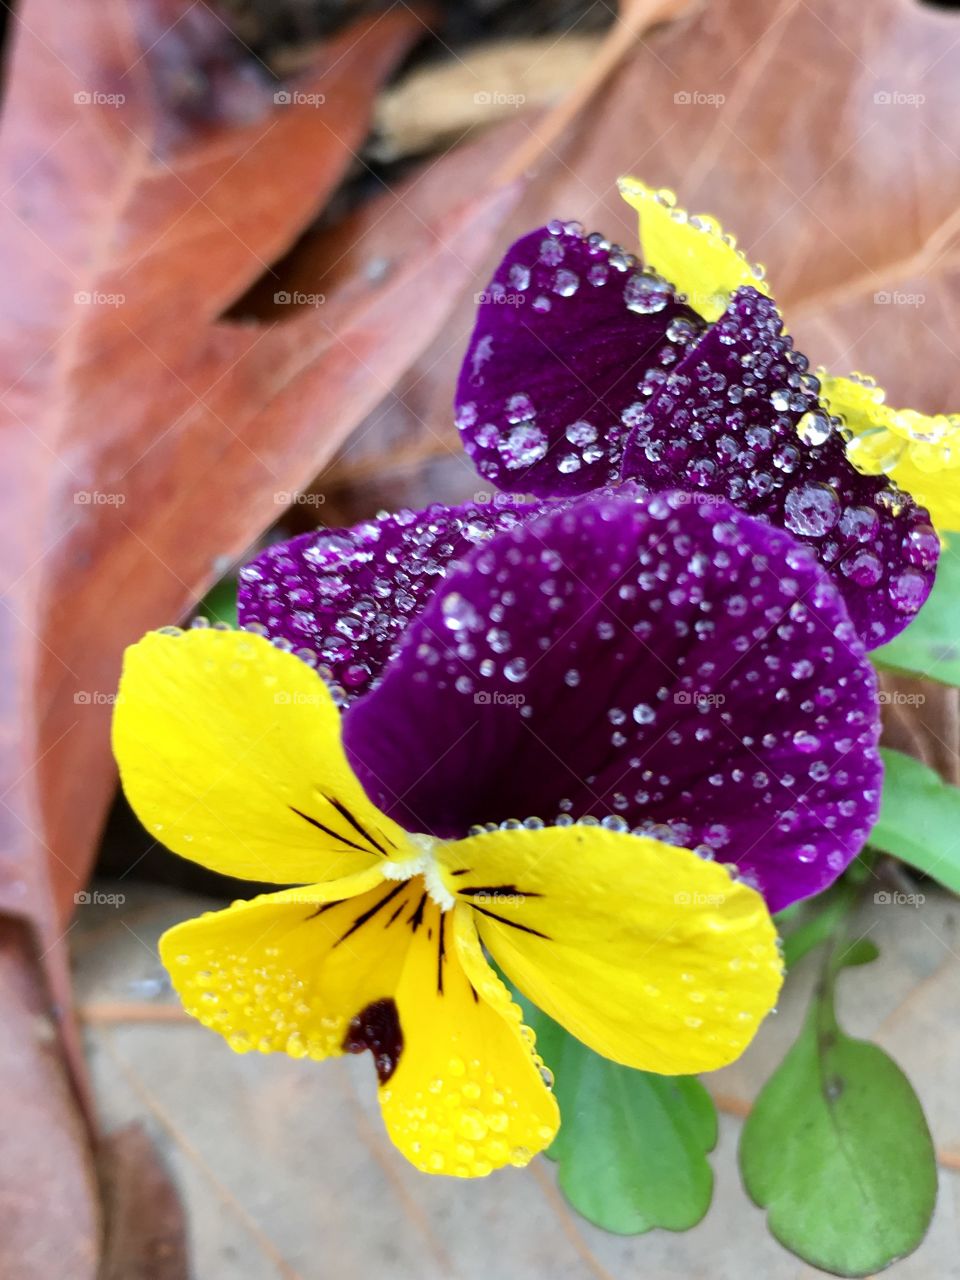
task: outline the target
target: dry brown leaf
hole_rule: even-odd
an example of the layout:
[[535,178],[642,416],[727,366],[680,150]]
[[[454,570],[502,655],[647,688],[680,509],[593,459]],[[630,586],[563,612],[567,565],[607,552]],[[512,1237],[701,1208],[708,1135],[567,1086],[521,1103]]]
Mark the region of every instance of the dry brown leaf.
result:
[[177,1191],[142,1126],[131,1124],[111,1134],[101,1145],[99,1156],[106,1222],[103,1258],[98,1280],[188,1280],[190,1275],[184,1213]]
[[[233,324],[218,318],[290,246],[354,163],[378,88],[423,28],[407,8],[366,21],[318,50],[312,69],[284,86],[288,101],[208,7],[183,0],[128,0],[101,6],[60,6],[53,0],[25,0],[14,21],[0,164],[4,194],[3,271],[9,301],[5,313],[0,485],[5,530],[0,628],[0,916],[22,917],[34,926],[33,940],[8,953],[24,984],[4,992],[23,1015],[4,1018],[20,1054],[4,1078],[2,1129],[8,1145],[29,1142],[38,1162],[57,1157],[70,1190],[61,1203],[86,1251],[95,1233],[84,1136],[70,1100],[50,1090],[48,1108],[28,1106],[30,1084],[49,1075],[40,1050],[21,1029],[30,1022],[27,998],[59,1008],[62,1040],[83,1089],[62,936],[84,882],[116,777],[107,732],[122,648],[152,626],[179,620],[203,590],[283,509],[277,495],[302,488],[429,340],[502,216],[508,194],[467,202],[430,227],[426,242],[390,279],[353,282],[321,306],[276,308],[284,322]],[[29,1179],[21,1192],[16,1162],[0,1178],[0,1239],[18,1242],[41,1231],[47,1189]],[[48,991],[30,969],[37,955],[46,971]],[[53,1217],[49,1241],[70,1253]]]
[[85,1129],[63,1061],[43,981],[32,961],[27,927],[0,919],[0,1190],[0,1276],[18,1280],[93,1280],[96,1270],[100,1225],[96,1181]]
[[367,153],[383,161],[427,152],[460,140],[471,129],[485,127],[523,111],[552,105],[585,73],[601,42],[600,34],[568,35],[559,38],[555,35],[495,42],[469,49],[462,56],[420,66],[379,96],[375,116],[376,136]]
[[[377,85],[421,27],[400,10],[352,30],[322,52],[317,70],[295,86],[300,100],[277,105],[208,9],[175,5],[156,30],[133,29],[155,10],[144,2],[65,15],[51,0],[36,0],[24,10],[12,65],[3,166],[9,183],[6,279],[17,306],[8,350],[4,482],[7,491],[9,591],[2,616],[6,723],[13,735],[7,785],[16,782],[33,750],[41,763],[6,795],[7,840],[0,908],[39,912],[35,849],[47,847],[61,921],[84,877],[113,776],[106,732],[122,647],[151,625],[176,620],[233,556],[281,512],[276,495],[302,486],[430,338],[501,212],[501,201],[474,202],[431,228],[427,244],[386,281],[366,280],[324,306],[276,309],[291,318],[270,325],[220,323],[217,316],[293,239],[352,162]],[[124,93],[122,106],[74,104],[74,83],[91,95]],[[37,95],[35,85],[65,80],[61,96]],[[181,95],[200,78],[206,85],[199,104]],[[410,299],[417,296],[417,324],[410,324]]]

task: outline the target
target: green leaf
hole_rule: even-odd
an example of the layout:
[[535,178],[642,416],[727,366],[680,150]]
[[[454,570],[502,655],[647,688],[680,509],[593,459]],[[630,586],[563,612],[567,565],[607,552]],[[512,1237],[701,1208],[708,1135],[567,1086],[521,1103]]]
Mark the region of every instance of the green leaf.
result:
[[935,771],[911,757],[885,747],[881,751],[885,768],[880,817],[869,838],[870,844],[909,863],[955,892],[960,894],[960,789],[943,781]]
[[768,1229],[786,1247],[811,1265],[841,1276],[866,1276],[916,1249],[928,1228],[936,1199],[937,1171],[933,1145],[921,1106],[905,1074],[879,1046],[851,1038],[840,1029],[834,1010],[833,987],[838,967],[874,958],[870,950],[854,947],[836,958],[823,983],[799,1038],[761,1092],[745,1124],[738,1153],[745,1187],[756,1205],[767,1209]]
[[710,1095],[696,1079],[660,1076],[623,1067],[599,1056],[525,1001],[525,1018],[537,1033],[537,1048],[554,1073],[556,1094],[561,1113],[561,1128],[549,1154],[558,1161],[558,1184],[573,1207],[591,1222],[611,1232],[633,1236],[657,1227],[678,1231],[693,1227],[706,1213],[712,1197],[713,1175],[705,1154],[713,1149],[717,1138],[717,1118]]
[[784,963],[788,971],[813,949],[832,938],[837,929],[849,910],[849,895],[845,890],[844,882],[840,881],[825,893],[804,903],[794,904],[799,910],[786,922],[789,927],[784,927],[784,912],[777,914],[775,922],[782,938]]
[[234,628],[238,627],[237,600],[237,580],[233,577],[228,577],[219,581],[204,598],[198,607],[198,613],[214,622],[224,622]]
[[[930,596],[910,625],[891,642],[873,651],[869,656],[880,666],[929,677],[942,683],[960,686],[960,554],[948,547],[943,548],[937,570],[935,583]],[[960,539],[960,534],[946,533],[945,537],[954,547]]]

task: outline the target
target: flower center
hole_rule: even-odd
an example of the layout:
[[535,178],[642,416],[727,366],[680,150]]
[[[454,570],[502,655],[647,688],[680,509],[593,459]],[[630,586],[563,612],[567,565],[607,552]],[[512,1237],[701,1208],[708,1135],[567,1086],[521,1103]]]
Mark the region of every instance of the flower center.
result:
[[436,856],[436,851],[445,842],[434,837],[418,833],[411,833],[407,836],[411,844],[420,851],[418,856],[398,861],[389,861],[381,865],[382,874],[389,880],[406,881],[417,875],[422,876],[427,894],[443,913],[450,910],[455,906],[455,898],[444,882],[440,863]]

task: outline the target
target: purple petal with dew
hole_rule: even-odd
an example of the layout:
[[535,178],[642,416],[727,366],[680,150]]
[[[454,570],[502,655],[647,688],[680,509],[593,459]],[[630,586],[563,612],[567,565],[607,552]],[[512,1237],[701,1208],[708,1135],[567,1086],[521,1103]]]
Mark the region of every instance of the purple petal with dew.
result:
[[462,366],[456,394],[456,419],[465,448],[482,476],[504,490],[563,495],[580,494],[618,479],[622,443],[627,429],[621,419],[624,410],[636,401],[647,376],[673,368],[703,329],[703,321],[677,299],[668,282],[638,266],[636,259],[598,234],[586,236],[579,224],[552,222],[513,243],[480,299],[476,325]]
[[413,623],[377,689],[353,704],[343,720],[347,753],[372,799],[409,829],[452,839],[483,823],[566,823],[587,817],[618,829],[640,831],[732,864],[764,893],[773,911],[822,889],[835,879],[861,848],[877,813],[881,773],[876,680],[838,592],[811,552],[785,532],[704,495],[673,493],[640,497],[627,485],[619,492],[582,500],[503,535],[469,554]]
[[687,355],[645,405],[635,405],[635,426],[624,450],[623,475],[656,490],[682,485],[699,493],[722,496],[743,509],[786,529],[811,548],[839,587],[858,633],[870,649],[891,640],[910,622],[931,591],[940,547],[926,510],[884,476],[862,476],[848,460],[841,432],[818,403],[818,380],[809,373],[806,358],[794,350],[774,303],[750,288],[739,289],[726,313]]
[[494,500],[452,507],[436,504],[420,512],[407,510],[378,517],[351,528],[311,532],[271,546],[239,571],[238,619],[241,626],[267,636],[312,663],[322,667],[342,705],[371,688],[406,629],[442,583],[452,563],[497,534],[543,513],[544,504],[498,494]]

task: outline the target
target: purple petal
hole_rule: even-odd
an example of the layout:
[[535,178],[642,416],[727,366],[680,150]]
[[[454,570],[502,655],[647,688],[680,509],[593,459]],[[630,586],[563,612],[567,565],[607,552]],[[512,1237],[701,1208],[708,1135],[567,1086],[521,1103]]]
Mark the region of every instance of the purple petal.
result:
[[682,486],[728,499],[743,509],[785,528],[813,549],[842,592],[853,623],[869,649],[897,636],[920,608],[932,587],[940,545],[926,511],[884,477],[860,475],[847,458],[843,439],[817,402],[818,381],[807,373],[807,359],[793,350],[774,303],[748,287],[738,291],[729,309],[652,396],[624,449],[623,474],[655,490]]
[[826,887],[860,850],[877,813],[880,778],[876,681],[838,593],[809,551],[784,532],[728,507],[680,493],[635,498],[627,487],[618,495],[590,498],[495,539],[456,570],[412,626],[377,690],[353,704],[343,722],[346,749],[370,797],[409,829],[453,838],[474,824],[537,817],[549,824],[593,814],[737,865],[765,894],[773,910]]
[[457,423],[467,451],[481,475],[504,490],[563,495],[583,493],[617,479],[625,427],[620,418],[636,401],[645,377],[674,366],[704,326],[695,313],[677,301],[668,283],[638,268],[635,258],[597,235],[585,236],[578,224],[554,222],[527,235],[512,245],[481,297],[476,324],[461,371],[456,396]]
[[308,533],[271,546],[239,572],[238,619],[241,626],[279,640],[308,660],[326,665],[343,702],[368,691],[409,624],[435,592],[453,562],[494,535],[543,513],[543,504],[497,496],[494,502],[476,502],[453,508],[436,504],[420,512],[400,511],[348,529]]

